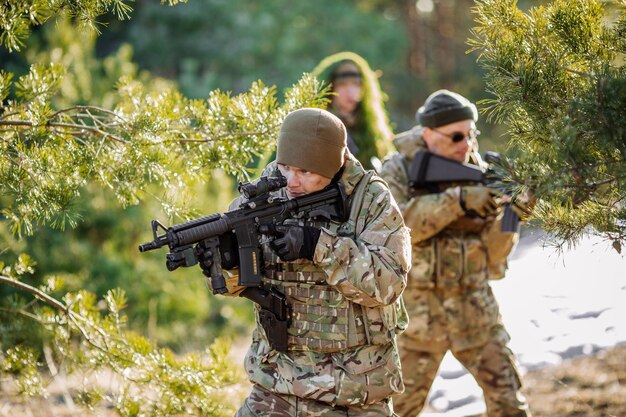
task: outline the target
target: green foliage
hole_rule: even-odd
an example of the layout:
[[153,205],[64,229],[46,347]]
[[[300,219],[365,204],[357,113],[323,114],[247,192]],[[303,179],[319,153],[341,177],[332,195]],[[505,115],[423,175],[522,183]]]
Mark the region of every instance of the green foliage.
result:
[[[182,213],[180,204],[188,194],[187,182],[215,168],[220,168],[228,173],[246,177],[246,167],[254,155],[259,155],[274,145],[277,131],[284,115],[297,108],[319,106],[323,103],[318,82],[313,77],[307,76],[285,93],[285,103],[279,106],[276,97],[276,88],[266,86],[260,81],[253,83],[249,91],[235,96],[215,90],[206,101],[186,99],[172,86],[151,90],[140,82],[127,78],[120,80],[118,104],[114,109],[78,105],[56,110],[52,108],[51,99],[58,91],[64,72],[60,64],[33,65],[30,72],[14,82],[16,99],[4,100],[0,105],[0,181],[5,185],[2,192],[12,201],[2,212],[13,225],[13,232],[31,234],[34,224],[48,223],[60,228],[77,223],[72,204],[80,190],[89,181],[95,181],[113,190],[117,199],[125,206],[136,204],[145,196],[147,184],[156,183],[167,193],[158,196],[169,214]],[[3,84],[10,84],[9,76],[5,75]]]
[[127,19],[132,9],[125,0],[103,0],[99,1],[87,0],[35,0],[27,2],[17,1],[4,1],[0,3],[0,46],[5,46],[10,50],[20,50],[24,45],[24,41],[29,36],[33,26],[41,25],[51,18],[64,12],[82,24],[98,32],[98,23],[96,19],[103,14],[111,12],[120,20]]
[[27,42],[27,48],[23,55],[29,63],[54,63],[60,65],[66,70],[60,84],[58,91],[52,98],[51,103],[56,108],[63,108],[86,103],[95,106],[111,109],[117,104],[116,86],[121,77],[126,77],[138,80],[146,84],[155,85],[154,90],[159,85],[173,85],[170,81],[159,79],[145,72],[140,72],[136,63],[133,62],[132,49],[129,44],[123,44],[115,51],[105,56],[97,57],[95,50],[97,36],[95,32],[87,29],[78,27],[68,18],[57,18],[54,25],[46,25],[39,32],[37,36]]
[[560,241],[573,244],[585,233],[597,233],[613,241],[624,242],[626,238],[626,219],[624,210],[626,167],[626,68],[626,42],[625,38],[626,4],[616,1],[556,0],[544,6],[531,8],[527,13],[522,12],[513,0],[486,0],[477,2],[475,10],[478,25],[473,31],[471,45],[480,52],[480,63],[489,71],[486,78],[489,91],[496,97],[482,102],[489,117],[498,122],[508,123],[511,137],[509,152],[517,160],[512,177],[531,189],[542,199],[541,209],[536,212],[536,219]]
[[[233,415],[236,404],[223,399],[243,396],[239,385],[244,377],[228,356],[230,345],[227,341],[217,341],[201,355],[194,352],[179,358],[167,349],[160,349],[147,339],[125,329],[126,319],[123,313],[127,300],[124,291],[118,289],[107,292],[103,300],[105,308],[100,306],[94,294],[84,291],[66,294],[61,301],[52,297],[42,288],[36,288],[18,280],[6,267],[0,277],[0,283],[14,286],[42,301],[43,305],[31,302],[14,309],[2,309],[0,314],[10,316],[25,316],[43,325],[47,339],[53,342],[54,350],[44,358],[52,379],[60,374],[71,376],[77,374],[84,380],[101,378],[113,371],[115,379],[106,391],[92,384],[78,394],[78,401],[90,409],[102,403],[112,405],[121,416],[141,415],[159,417],[179,415],[206,416],[218,416]],[[8,349],[0,358],[0,375],[14,376],[19,391],[28,396],[45,395],[47,382],[42,379],[42,359],[35,350],[18,345]],[[21,268],[16,266],[10,269],[16,271]]]
[[[13,263],[20,253],[29,253],[37,262],[37,271],[33,272],[32,283],[44,283],[54,277],[64,281],[55,294],[62,295],[62,291],[75,291],[86,289],[102,298],[110,288],[121,287],[128,293],[129,305],[127,311],[130,329],[144,333],[160,344],[179,350],[203,347],[222,334],[235,336],[248,330],[252,320],[251,307],[244,299],[229,300],[208,295],[203,277],[195,267],[170,273],[163,266],[163,254],[137,255],[137,245],[150,237],[150,219],[157,218],[167,221],[154,196],[163,194],[157,185],[149,185],[146,190],[147,202],[125,209],[116,204],[115,192],[92,180],[78,190],[78,195],[71,201],[71,210],[76,222],[74,226],[61,230],[44,226],[33,226],[33,235],[15,241],[6,230],[7,222],[0,223],[0,260]],[[127,44],[99,60],[94,54],[95,37],[62,19],[54,26],[44,26],[42,42],[34,42],[25,53],[32,62],[52,62],[66,69],[58,91],[49,101],[54,108],[64,108],[87,102],[105,108],[115,105],[120,100],[115,88],[119,77],[135,78],[156,90],[173,84],[138,71],[131,59],[132,52]],[[196,181],[189,183],[190,195],[182,196],[189,204],[189,213],[196,215],[225,210],[233,196],[233,179],[220,171],[209,171]],[[2,337],[5,345],[25,342],[30,346],[41,345],[41,336],[36,323],[17,317],[3,325]],[[12,303],[16,290],[0,287],[0,307]],[[10,205],[6,195],[0,206]]]
[[0,362],[0,372],[6,374],[18,377],[17,381],[17,385],[19,392],[30,396],[43,395],[45,391],[42,379],[38,369],[37,354],[31,349],[18,346],[6,350],[5,358]]

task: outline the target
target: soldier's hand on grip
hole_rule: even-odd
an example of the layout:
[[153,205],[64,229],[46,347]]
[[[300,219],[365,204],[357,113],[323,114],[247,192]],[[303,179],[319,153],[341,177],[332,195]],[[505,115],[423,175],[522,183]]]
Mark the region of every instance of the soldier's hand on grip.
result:
[[196,256],[198,260],[198,263],[203,272],[206,277],[211,277],[211,272],[210,270],[213,264],[214,260],[212,251],[210,249],[206,248],[200,244],[196,246]]
[[530,216],[537,202],[537,198],[532,191],[528,190],[520,194],[513,198],[511,206],[513,210],[518,215],[521,220],[527,220]]
[[475,213],[482,217],[485,217],[496,212],[499,206],[497,199],[498,193],[494,190],[484,186],[462,186],[460,192],[460,206],[468,213]]
[[270,246],[275,253],[284,261],[292,261],[303,258],[312,260],[321,231],[320,229],[310,226],[286,225],[276,225],[272,233],[277,237],[270,242]]

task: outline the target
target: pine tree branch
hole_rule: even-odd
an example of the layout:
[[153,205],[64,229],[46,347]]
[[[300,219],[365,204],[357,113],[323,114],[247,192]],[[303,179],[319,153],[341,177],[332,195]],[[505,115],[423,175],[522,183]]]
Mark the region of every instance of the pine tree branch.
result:
[[0,275],[0,282],[17,288],[33,295],[37,298],[43,301],[57,309],[67,313],[70,311],[67,306],[36,288],[10,277]]
[[[116,353],[109,343],[109,339],[122,345],[126,348],[130,348],[129,344],[126,340],[114,336],[98,326],[90,320],[82,315],[72,311],[72,307],[80,299],[80,295],[76,298],[67,306],[40,290],[34,287],[10,277],[0,275],[0,283],[8,284],[32,295],[66,314],[66,317],[81,334],[87,343],[104,353],[109,357],[115,358],[121,362],[128,362],[128,359]],[[10,312],[16,312],[43,324],[53,324],[51,323],[43,322],[40,317],[26,311],[19,309]],[[83,324],[94,330],[101,338],[102,345],[91,336],[85,327],[77,321],[82,321]],[[109,361],[109,365],[118,373],[123,375],[123,371],[115,361]],[[124,376],[125,379],[134,382],[146,382],[139,379],[126,376]],[[0,310],[7,311],[3,307]]]
[[[44,125],[53,128],[66,128],[76,130],[74,131],[59,130],[63,133],[74,136],[82,136],[85,134],[85,130],[96,134],[105,138],[110,138],[118,142],[125,144],[129,144],[129,142],[118,136],[102,130],[96,127],[82,124],[76,124],[57,122],[48,122]],[[7,121],[0,121],[0,127],[4,126],[27,127],[32,128],[36,126],[34,123],[28,121],[12,120]],[[7,129],[2,129],[3,131],[7,131]]]
[[102,336],[104,340],[109,336],[105,331],[99,328],[82,316],[74,313],[72,310],[73,305],[78,301],[78,298],[74,300],[67,306],[59,301],[40,290],[34,287],[10,277],[0,275],[0,283],[8,284],[32,295],[60,311],[64,312],[75,325],[83,335],[87,341],[91,343],[96,347],[106,352],[109,350],[104,348],[93,343],[86,331],[77,321],[78,318],[83,321],[98,332]]
[[2,115],[0,118],[0,120],[4,119],[11,116],[19,114],[19,112],[10,112],[12,113],[7,113]]
[[126,121],[118,114],[110,110],[95,106],[76,105],[76,106],[69,107],[64,109],[61,109],[57,111],[50,116],[50,120],[62,114],[70,112],[74,110],[85,110],[89,115],[91,119],[96,118],[88,112],[91,110],[110,115],[121,120],[124,124]]
[[[266,135],[271,131],[269,129],[264,131],[253,131],[235,132],[231,132],[223,133],[219,135],[213,135],[210,139],[206,138],[198,139],[189,138],[177,139],[170,139],[154,143],[208,143],[217,140],[233,136],[243,136]],[[182,136],[185,133],[179,132]]]
[[582,72],[565,67],[563,67],[564,70],[571,73],[585,77],[592,79],[592,80],[596,78],[595,77],[593,74],[587,73]]
[[16,313],[24,316],[37,322],[41,324],[47,324],[47,323],[43,321],[36,315],[29,312],[28,311],[21,308],[19,309],[13,309],[4,307],[0,307],[0,311],[7,313]]

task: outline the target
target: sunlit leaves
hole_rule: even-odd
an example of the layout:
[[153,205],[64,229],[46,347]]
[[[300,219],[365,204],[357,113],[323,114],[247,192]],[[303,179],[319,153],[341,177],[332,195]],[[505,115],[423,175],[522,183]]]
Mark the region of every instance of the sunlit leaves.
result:
[[129,18],[132,8],[127,0],[102,0],[98,1],[88,0],[34,0],[26,2],[20,0],[0,1],[0,46],[5,46],[10,51],[19,51],[24,45],[24,41],[30,34],[31,28],[42,24],[54,16],[65,13],[74,18],[83,25],[88,27],[98,32],[99,28],[98,17],[110,12],[121,20]]
[[42,377],[38,370],[37,354],[31,349],[18,346],[6,350],[4,358],[0,357],[0,372],[12,375],[17,378],[17,386],[20,393],[31,396],[40,395],[45,393]]
[[[59,309],[62,303],[46,296],[38,290],[29,288],[34,296],[49,303],[28,313],[25,309],[29,307],[23,303],[15,304],[16,314],[23,314],[40,322],[55,342],[51,353],[46,362],[58,358],[64,374],[74,374],[86,381],[107,375],[112,384],[106,392],[99,389],[97,384],[91,384],[83,391],[77,394],[77,402],[88,408],[94,408],[101,403],[113,405],[121,416],[134,415],[165,417],[176,415],[203,416],[207,415],[224,416],[233,414],[235,405],[240,401],[224,401],[225,398],[242,397],[243,393],[238,387],[244,377],[228,356],[230,344],[220,339],[203,354],[191,353],[185,356],[177,356],[167,349],[160,349],[147,339],[124,329],[125,317],[120,313],[126,302],[124,291],[112,290],[104,298],[109,311],[102,314],[99,303],[94,295],[85,291],[67,294],[64,298],[65,308]],[[42,362],[34,350],[15,345],[0,356],[0,375],[11,375],[16,382],[19,392],[30,396],[47,395],[47,382],[41,376]]]
[[573,243],[585,233],[598,233],[612,240],[626,240],[626,227],[623,207],[626,196],[626,129],[623,122],[626,118],[626,69],[623,52],[622,22],[626,19],[626,5],[620,1],[557,0],[532,8],[526,14],[518,9],[515,0],[482,0],[476,2],[475,12],[477,25],[472,32],[471,46],[480,52],[479,62],[489,71],[486,78],[489,92],[495,97],[481,102],[489,118],[508,124],[511,137],[509,152],[516,158],[515,175],[539,195],[546,203],[534,213],[544,227],[568,243]]
[[52,65],[47,67],[35,66],[15,84],[18,100],[7,103],[5,115],[0,113],[0,136],[5,151],[0,158],[0,178],[4,185],[2,192],[11,198],[12,204],[4,209],[4,214],[13,225],[13,232],[31,234],[35,224],[48,224],[54,227],[75,226],[81,218],[72,205],[83,186],[93,180],[113,190],[122,206],[134,205],[146,197],[145,190],[153,182],[165,191],[159,197],[170,214],[181,214],[185,209],[175,197],[189,194],[188,187],[191,182],[217,167],[245,179],[253,156],[262,155],[273,148],[282,119],[288,112],[304,106],[322,106],[324,102],[320,85],[313,77],[306,75],[285,94],[285,104],[278,103],[276,87],[267,87],[260,81],[253,83],[249,91],[234,96],[216,89],[207,100],[188,100],[171,86],[164,84],[146,85],[130,78],[123,78],[118,85],[118,105],[112,110],[91,106],[74,106],[63,109],[53,109],[51,100],[57,92],[63,73],[59,66]]

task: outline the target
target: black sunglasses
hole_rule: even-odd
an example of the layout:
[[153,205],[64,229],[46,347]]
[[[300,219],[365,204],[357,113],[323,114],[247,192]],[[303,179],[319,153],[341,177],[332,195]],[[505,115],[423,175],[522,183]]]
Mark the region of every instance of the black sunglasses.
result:
[[434,128],[430,128],[433,130],[438,133],[451,139],[454,143],[458,143],[462,141],[467,137],[471,139],[475,139],[480,133],[481,132],[476,129],[472,129],[467,133],[469,134],[465,134],[461,132],[455,132],[451,134],[446,133],[441,131]]

